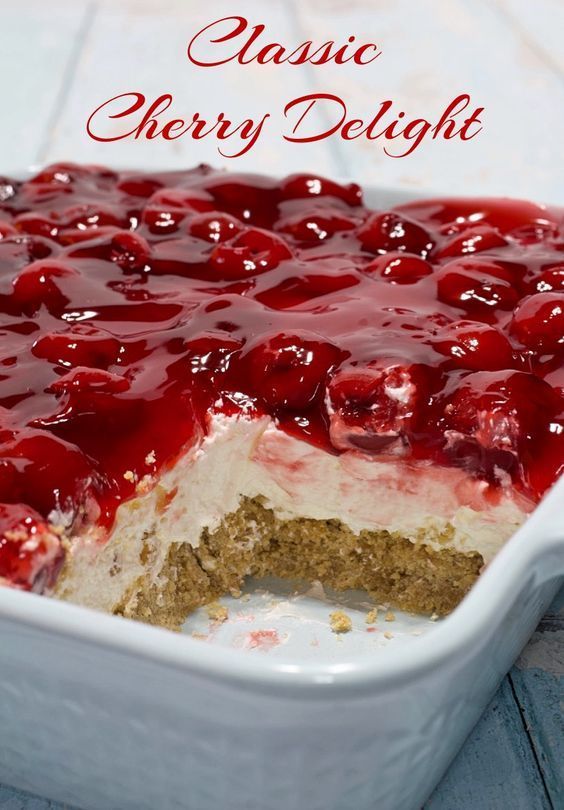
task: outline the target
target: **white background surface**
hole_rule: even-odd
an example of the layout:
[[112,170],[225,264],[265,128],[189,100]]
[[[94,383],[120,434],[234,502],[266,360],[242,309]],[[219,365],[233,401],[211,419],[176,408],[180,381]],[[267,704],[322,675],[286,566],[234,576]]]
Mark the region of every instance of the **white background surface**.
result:
[[[282,173],[302,169],[353,177],[361,182],[405,186],[465,194],[504,194],[564,203],[564,58],[560,40],[564,27],[563,0],[238,0],[90,0],[19,0],[0,0],[2,37],[0,56],[3,108],[0,138],[0,172],[55,159],[95,161],[127,166],[180,166],[205,161],[238,169]],[[312,91],[335,92],[346,100],[352,115],[370,119],[382,101],[389,98],[410,117],[424,116],[436,120],[446,104],[460,92],[470,92],[475,105],[485,106],[483,131],[471,141],[426,141],[410,156],[398,160],[383,155],[381,142],[328,140],[310,145],[286,144],[280,136],[283,105],[292,98]],[[165,91],[175,95],[174,110],[180,116],[216,116],[219,111],[240,118],[272,112],[269,128],[246,156],[231,161],[219,157],[216,140],[133,141],[99,144],[87,138],[85,120],[98,105],[119,93],[136,90],[152,99]],[[349,35],[379,44],[383,55],[369,66],[230,65],[209,69],[198,68],[186,60],[186,43],[204,24],[233,13],[247,16],[251,24],[266,23],[264,42],[275,40],[293,48],[306,39],[345,41]]]

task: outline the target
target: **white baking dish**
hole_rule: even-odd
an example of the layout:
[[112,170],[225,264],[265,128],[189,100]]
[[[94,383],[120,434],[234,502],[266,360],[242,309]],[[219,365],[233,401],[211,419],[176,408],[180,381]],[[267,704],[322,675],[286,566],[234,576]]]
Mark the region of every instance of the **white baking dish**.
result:
[[[398,614],[393,625],[379,624],[371,636],[363,627],[345,637],[332,636],[326,629],[327,604],[301,599],[271,603],[259,595],[233,609],[234,619],[203,641],[189,632],[202,626],[202,617],[191,618],[184,636],[30,594],[0,588],[0,781],[90,810],[414,810],[421,807],[478,718],[556,592],[564,575],[564,482],[562,478],[488,568],[468,596],[451,616],[437,623]],[[236,631],[237,618],[253,627],[268,626],[289,642],[270,650],[243,649],[245,633]],[[407,198],[401,193],[373,193],[368,200],[377,206]]]

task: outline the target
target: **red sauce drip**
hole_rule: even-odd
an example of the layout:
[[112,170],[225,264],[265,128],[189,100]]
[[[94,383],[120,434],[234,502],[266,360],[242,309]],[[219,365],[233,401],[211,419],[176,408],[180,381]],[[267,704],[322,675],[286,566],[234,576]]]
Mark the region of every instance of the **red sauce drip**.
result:
[[364,207],[359,187],[297,174],[280,182],[259,176],[220,173],[203,166],[193,170],[152,174],[118,173],[99,167],[58,163],[25,182],[0,179],[0,503],[25,506],[36,520],[57,511],[76,530],[93,521],[110,528],[118,505],[134,495],[139,482],[171,466],[183,449],[206,431],[209,411],[270,413],[286,431],[334,453],[349,449],[385,456],[392,454],[463,467],[495,488],[510,478],[517,489],[537,501],[564,469],[564,212],[524,202],[482,199],[417,201],[385,212]]

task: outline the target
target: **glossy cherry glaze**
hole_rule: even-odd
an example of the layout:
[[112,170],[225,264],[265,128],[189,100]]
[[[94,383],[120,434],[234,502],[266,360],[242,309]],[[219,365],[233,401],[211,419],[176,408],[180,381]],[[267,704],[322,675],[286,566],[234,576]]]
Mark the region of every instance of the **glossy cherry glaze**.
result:
[[329,452],[353,450],[384,459],[425,460],[436,464],[461,466],[486,482],[492,501],[510,484],[535,501],[558,477],[564,465],[564,213],[527,203],[502,200],[439,200],[406,204],[388,212],[364,208],[360,188],[300,174],[278,181],[259,176],[220,173],[203,166],[190,171],[150,174],[116,173],[104,168],[63,164],[47,168],[28,182],[0,179],[0,365],[0,511],[0,575],[21,587],[42,587],[50,578],[44,571],[29,573],[29,525],[40,534],[42,518],[75,533],[93,523],[110,529],[118,505],[143,490],[207,429],[210,412],[272,414],[282,429]]

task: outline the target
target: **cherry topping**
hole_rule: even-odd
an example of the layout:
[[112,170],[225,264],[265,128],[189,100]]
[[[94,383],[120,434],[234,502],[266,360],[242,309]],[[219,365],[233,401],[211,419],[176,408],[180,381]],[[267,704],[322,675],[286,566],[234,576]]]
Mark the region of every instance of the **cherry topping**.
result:
[[209,334],[194,338],[185,342],[183,348],[189,363],[190,372],[201,378],[205,378],[213,384],[217,383],[220,377],[226,375],[229,370],[234,357],[238,355],[243,345],[242,341],[222,333],[209,333]]
[[447,450],[452,459],[463,466],[499,479],[500,475],[496,469],[514,474],[518,472],[519,452],[534,443],[543,430],[542,414],[553,414],[558,407],[558,397],[548,384],[532,374],[517,371],[513,372],[476,372],[465,377],[444,408],[446,423]]
[[29,505],[45,517],[54,511],[65,514],[65,519],[72,517],[79,504],[85,517],[91,505],[86,497],[98,487],[99,479],[93,469],[92,464],[77,447],[45,431],[26,427],[15,432],[15,437],[2,442],[0,453],[0,469],[3,473],[2,492],[4,501],[14,503],[21,502]]
[[349,206],[359,206],[362,201],[362,192],[359,186],[354,183],[344,186],[330,180],[314,175],[302,174],[289,176],[283,180],[280,186],[280,192],[282,199],[299,199],[323,196],[331,196],[341,200]]
[[0,220],[0,239],[10,236],[13,236],[17,234],[16,228],[7,221]]
[[125,424],[133,424],[133,414],[136,409],[136,403],[119,396],[129,391],[130,383],[126,378],[102,369],[77,366],[56,380],[47,388],[47,392],[55,394],[60,401],[60,407],[54,412],[34,420],[34,426],[58,430],[61,436],[72,441],[81,430],[81,425],[89,425],[91,430],[101,429],[108,430],[123,430]]
[[389,251],[404,251],[426,257],[433,247],[433,241],[427,231],[422,227],[406,217],[394,212],[372,214],[358,230],[358,237],[363,247],[373,253],[383,253]]
[[32,315],[44,304],[49,311],[55,313],[63,310],[69,300],[62,291],[59,280],[78,277],[79,273],[75,268],[58,260],[40,260],[31,263],[17,276],[13,283],[13,292],[14,298],[25,313]]
[[127,194],[135,197],[148,198],[158,190],[162,188],[163,184],[159,179],[144,175],[133,175],[124,178],[118,182],[117,188],[121,191]]
[[261,341],[258,345],[253,346],[246,356],[253,388],[263,401],[271,407],[295,410],[310,407],[323,393],[325,380],[330,369],[340,361],[341,353],[337,347],[309,333],[281,333]]
[[291,257],[291,251],[285,242],[279,237],[258,228],[250,228],[240,234],[229,244],[220,244],[215,247],[210,255],[210,263],[217,277],[229,280],[239,280],[271,270],[278,266],[280,262]]
[[418,256],[400,252],[389,252],[372,260],[363,270],[366,274],[378,277],[395,284],[412,284],[433,273],[433,268],[428,262]]
[[143,222],[152,234],[159,235],[164,235],[172,233],[178,229],[179,223],[191,213],[213,211],[214,207],[213,200],[210,194],[202,190],[196,189],[185,190],[174,188],[165,188],[155,192],[148,201],[142,216]]
[[130,231],[121,231],[112,235],[111,242],[111,250],[109,258],[119,266],[123,271],[139,272],[148,269],[147,265],[150,259],[151,251],[149,244],[141,235]]
[[18,232],[33,235],[37,235],[49,238],[56,238],[59,232],[59,225],[48,218],[31,212],[27,212],[15,218],[14,225]]
[[440,249],[436,254],[436,258],[447,258],[474,254],[479,252],[488,251],[507,245],[508,241],[501,235],[497,229],[487,225],[476,225],[465,230],[458,234]]
[[510,343],[499,329],[480,322],[464,321],[458,321],[444,327],[439,333],[433,345],[442,354],[452,359],[458,367],[473,370],[493,370],[509,368],[514,364],[512,349]]
[[547,268],[539,274],[534,276],[530,283],[530,289],[531,293],[540,292],[549,292],[553,291],[564,290],[564,265]]
[[50,387],[50,391],[59,394],[75,391],[80,393],[87,392],[114,393],[120,393],[128,390],[130,386],[127,380],[123,377],[119,375],[113,374],[105,370],[81,367],[77,367],[67,373],[52,383]]
[[273,309],[284,309],[310,302],[317,305],[316,299],[347,288],[357,286],[360,282],[358,275],[342,272],[338,274],[317,274],[309,273],[286,277],[276,286],[257,293],[255,298]]
[[46,585],[51,585],[61,564],[64,552],[59,538],[47,525],[39,513],[24,504],[15,504],[0,504],[0,581],[6,580],[15,587],[27,590],[34,588],[40,590]]
[[500,266],[490,262],[470,259],[453,260],[436,272],[438,295],[439,300],[454,307],[459,307],[471,312],[478,312],[492,309],[511,310],[518,301],[518,295],[511,283],[511,275]]
[[538,293],[522,300],[514,314],[511,326],[512,332],[523,345],[534,351],[549,353],[564,353],[564,292],[552,292],[550,293]]
[[426,388],[423,371],[420,367],[394,364],[388,366],[350,367],[339,369],[330,382],[328,392],[330,407],[330,435],[333,445],[339,450],[360,449],[373,453],[386,452],[403,453],[416,413],[417,402]]
[[128,224],[128,218],[122,214],[118,216],[111,208],[98,205],[77,205],[65,209],[61,217],[64,227],[83,229],[94,229],[106,226],[123,227]]
[[31,348],[34,356],[45,359],[54,364],[70,367],[82,366],[105,369],[109,366],[118,362],[122,348],[120,342],[108,333],[92,327],[77,325],[72,330],[61,333],[47,333],[36,340]]
[[217,243],[222,243],[234,237],[241,232],[244,226],[239,220],[228,214],[217,212],[211,212],[198,215],[191,218],[188,226],[189,233],[208,242]]
[[356,223],[352,218],[343,215],[339,212],[326,209],[317,209],[305,216],[300,214],[285,218],[279,225],[279,231],[290,235],[299,242],[321,242],[340,232],[355,229]]

